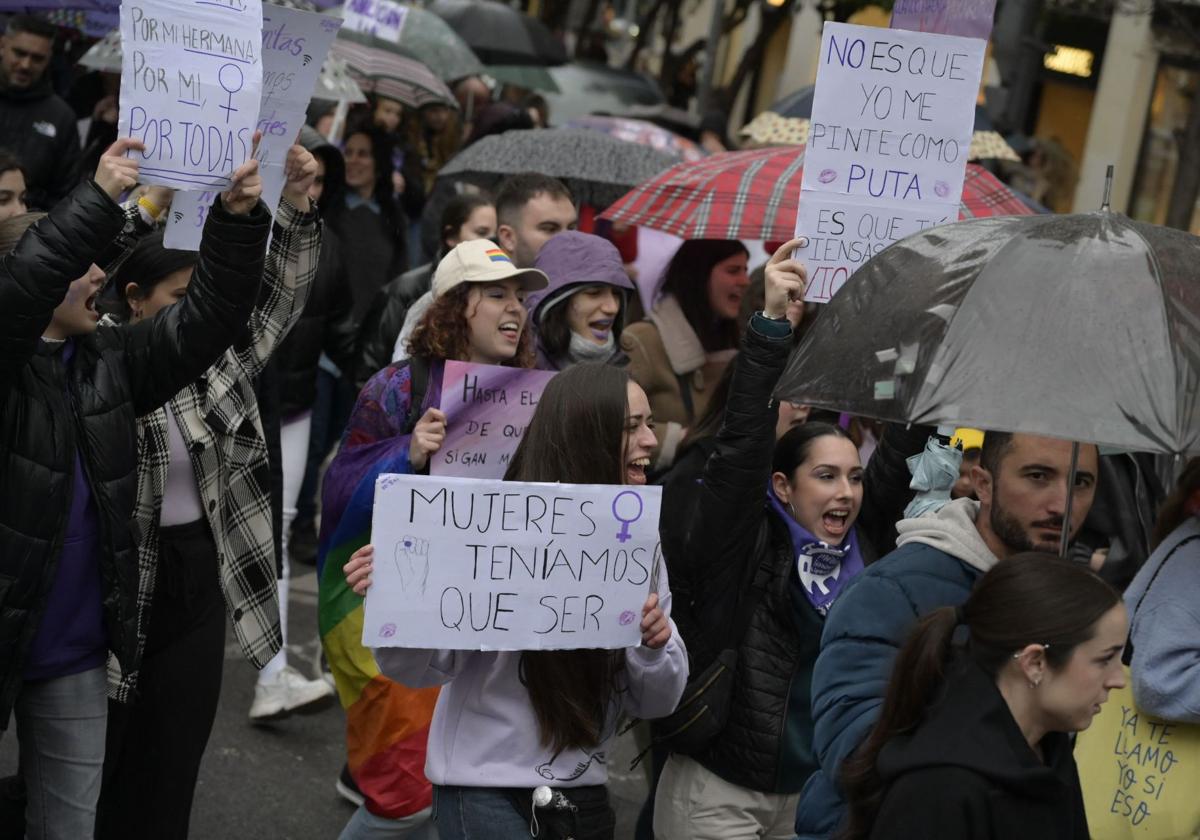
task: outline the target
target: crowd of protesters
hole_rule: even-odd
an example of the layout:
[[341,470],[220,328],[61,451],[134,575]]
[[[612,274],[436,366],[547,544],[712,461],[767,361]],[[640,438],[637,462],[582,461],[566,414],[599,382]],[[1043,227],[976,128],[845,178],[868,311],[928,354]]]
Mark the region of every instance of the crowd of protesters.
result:
[[[614,838],[615,816],[606,788],[612,745],[626,723],[637,722],[654,781],[636,830],[638,839],[1089,837],[1072,742],[1127,679],[1121,654],[1130,640],[1132,685],[1139,706],[1167,721],[1200,724],[1196,594],[1200,589],[1200,465],[1190,462],[1171,493],[1154,457],[1038,436],[885,425],[771,399],[776,385],[814,310],[802,303],[807,273],[791,256],[799,240],[758,255],[740,241],[686,240],[668,261],[652,305],[642,307],[622,232],[596,223],[561,181],[535,172],[510,176],[493,195],[437,175],[458,150],[486,135],[546,124],[544,103],[509,104],[476,76],[454,86],[471,107],[406,109],[382,96],[351,112],[342,137],[327,137],[333,109],[317,101],[288,156],[282,201],[270,213],[255,160],[240,166],[209,212],[198,252],[171,250],[162,239],[171,190],[139,184],[138,142],[97,128],[113,115],[98,98],[85,149],[73,110],[50,86],[56,28],[19,14],[0,38],[0,391],[0,718],[18,737],[24,824],[0,832],[30,838],[186,838],[200,766],[217,712],[227,634],[259,674],[249,722],[273,720],[373,691],[374,702],[351,709],[340,791],[358,805],[342,838]],[[438,397],[447,360],[554,371],[504,480],[664,487],[661,529],[665,565],[641,608],[641,644],[618,651],[463,651],[362,647],[361,636],[324,637],[329,674],[304,674],[287,661],[288,582],[297,564],[320,564],[320,599],[359,602],[371,584],[370,489],[380,473],[427,474],[449,431]],[[910,463],[933,440],[963,462],[948,501],[913,517]],[[403,757],[378,747],[388,732],[404,732]],[[1068,520],[1072,551],[1057,557]]]

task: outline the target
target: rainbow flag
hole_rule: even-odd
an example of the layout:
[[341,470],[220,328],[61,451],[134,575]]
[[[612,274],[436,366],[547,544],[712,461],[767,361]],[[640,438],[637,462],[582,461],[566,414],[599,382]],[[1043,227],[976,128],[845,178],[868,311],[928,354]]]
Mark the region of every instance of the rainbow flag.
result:
[[484,252],[492,262],[496,262],[511,263],[511,260],[507,254],[502,250],[497,248],[498,249],[490,249]]
[[[401,435],[399,426],[407,415],[411,386],[407,366],[386,368],[368,382],[358,400],[339,451],[324,478],[322,494],[322,532],[318,563],[320,636],[347,718],[346,734],[348,767],[356,783],[364,794],[369,812],[392,820],[416,813],[432,805],[432,788],[424,774],[428,732],[439,689],[409,689],[382,676],[369,649],[362,647],[363,600],[348,587],[341,568],[369,538],[376,476],[385,473],[411,473],[408,460],[409,434]],[[440,381],[440,371],[431,371],[431,383]]]

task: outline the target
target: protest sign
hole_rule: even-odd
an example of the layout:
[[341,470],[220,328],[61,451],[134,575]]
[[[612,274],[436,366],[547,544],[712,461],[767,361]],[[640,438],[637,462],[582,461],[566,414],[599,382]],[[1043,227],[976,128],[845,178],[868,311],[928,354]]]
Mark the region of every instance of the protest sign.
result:
[[375,550],[372,584],[366,595],[363,646],[474,650],[521,650],[628,647],[640,644],[642,606],[657,582],[661,560],[658,530],[662,488],[513,482],[406,475],[381,475],[376,482],[371,541]]
[[973,129],[975,103],[982,71],[985,42],[978,39],[833,23],[824,26],[801,189],[874,199],[958,203]]
[[893,6],[890,28],[976,38],[986,40],[990,37],[996,4],[995,0],[896,0]]
[[[257,127],[262,134],[257,154],[263,185],[262,201],[273,211],[278,205],[286,180],[285,165],[288,152],[305,120],[306,111],[328,50],[342,23],[337,18],[269,4],[264,8],[262,48],[263,82]],[[215,193],[195,193],[175,195],[163,242],[168,247],[197,251],[204,222]]]
[[555,372],[453,361],[446,361],[444,370],[440,408],[447,416],[447,435],[442,447],[431,459],[430,471],[432,475],[501,479],[532,417],[543,390]]
[[1090,836],[1096,840],[1125,840],[1129,838],[1177,838],[1200,836],[1200,803],[1194,795],[1200,778],[1200,727],[1192,724],[1165,721],[1145,713],[1135,705],[1128,668],[1125,686],[1112,690],[1105,705],[1087,730],[1079,733],[1075,749]]
[[233,171],[250,157],[262,86],[262,43],[256,35],[262,28],[262,0],[128,0],[120,6],[120,27],[123,50],[118,133],[144,142],[145,151],[128,153],[140,162],[140,181],[182,189],[225,188]]
[[407,15],[407,7],[393,0],[348,0],[345,5],[343,14],[347,29],[367,33],[391,42],[397,42]]
[[807,241],[806,246],[795,251],[795,258],[802,260],[808,271],[808,282],[805,301],[827,303],[855,270],[892,243],[925,229],[957,220],[959,206],[933,203],[871,202],[808,191],[800,203],[797,230],[802,231]]

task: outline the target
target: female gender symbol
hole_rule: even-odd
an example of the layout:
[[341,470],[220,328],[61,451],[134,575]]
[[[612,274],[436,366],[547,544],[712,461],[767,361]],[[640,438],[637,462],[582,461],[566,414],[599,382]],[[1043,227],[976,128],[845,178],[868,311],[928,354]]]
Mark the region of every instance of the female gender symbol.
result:
[[[612,504],[612,512],[615,519],[623,524],[616,536],[619,542],[624,543],[630,539],[629,526],[640,519],[644,510],[644,504],[639,495],[635,491],[628,490],[617,493]],[[618,511],[619,504],[624,497],[630,497],[637,503],[637,512],[629,517],[623,517]],[[631,505],[624,505],[626,512],[631,512]]]
[[[228,124],[232,112],[240,110],[232,105],[232,96],[241,90],[244,84],[244,76],[240,68],[235,64],[227,63],[218,70],[218,80],[222,88],[228,95],[226,105],[217,106],[226,111],[226,120]],[[232,71],[226,79],[227,71]]]

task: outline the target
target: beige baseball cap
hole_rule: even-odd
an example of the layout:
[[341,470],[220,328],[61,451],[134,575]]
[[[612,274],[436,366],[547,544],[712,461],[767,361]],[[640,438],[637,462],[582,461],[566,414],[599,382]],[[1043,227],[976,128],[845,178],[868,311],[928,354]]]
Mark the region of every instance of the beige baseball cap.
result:
[[451,250],[438,264],[432,284],[432,292],[435,299],[462,283],[493,282],[510,279],[519,279],[525,291],[537,291],[546,288],[549,283],[548,275],[537,269],[518,269],[508,255],[494,243],[488,240],[469,240],[461,243]]

